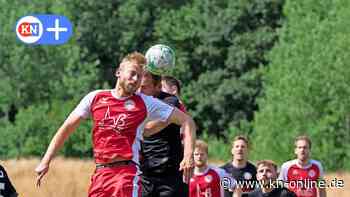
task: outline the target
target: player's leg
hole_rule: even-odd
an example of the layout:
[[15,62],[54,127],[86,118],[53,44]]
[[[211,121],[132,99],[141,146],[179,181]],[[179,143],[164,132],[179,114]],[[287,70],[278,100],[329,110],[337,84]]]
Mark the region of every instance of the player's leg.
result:
[[89,197],[141,197],[141,182],[138,168],[134,165],[126,165],[124,166],[109,167],[98,169],[92,178],[91,185],[89,191]]

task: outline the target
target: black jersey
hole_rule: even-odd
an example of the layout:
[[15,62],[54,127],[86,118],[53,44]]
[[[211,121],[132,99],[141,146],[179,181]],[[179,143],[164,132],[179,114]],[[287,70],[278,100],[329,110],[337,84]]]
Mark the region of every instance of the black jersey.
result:
[[276,188],[271,191],[272,192],[263,193],[261,189],[259,188],[258,188],[252,192],[247,193],[243,194],[242,193],[242,197],[297,197],[296,194],[286,188]]
[[[142,154],[143,158],[141,162],[141,168],[142,172],[146,175],[154,175],[171,174],[178,173],[179,165],[183,157],[183,148],[181,143],[180,130],[180,126],[173,124],[171,124],[159,132],[153,135],[148,137],[144,137],[142,144]],[[180,103],[177,97],[167,93],[162,92],[156,97],[172,106],[179,107]]]
[[0,165],[0,196],[7,197],[17,197],[18,195],[15,189],[11,183],[7,174],[4,168]]
[[[254,190],[255,189],[256,177],[256,172],[257,174],[256,168],[253,164],[248,161],[246,166],[242,168],[237,168],[232,165],[232,161],[230,162],[229,162],[223,166],[219,167],[223,169],[233,177],[243,188],[242,189],[243,192],[249,192]],[[232,192],[225,190],[224,192],[224,196],[227,197],[232,197]]]

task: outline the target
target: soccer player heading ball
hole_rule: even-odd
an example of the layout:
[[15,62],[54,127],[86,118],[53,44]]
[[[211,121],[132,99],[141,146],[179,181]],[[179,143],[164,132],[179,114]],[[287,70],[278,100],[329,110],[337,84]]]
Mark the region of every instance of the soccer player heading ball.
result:
[[[142,148],[143,162],[141,162],[142,178],[142,197],[179,197],[188,196],[188,186],[184,182],[183,177],[184,173],[179,170],[181,163],[181,158],[189,154],[186,147],[194,145],[195,136],[184,132],[183,147],[181,141],[181,129],[176,125],[156,120],[150,122],[145,125],[144,139],[142,143]],[[169,56],[165,54],[169,52],[166,47],[165,50],[158,50],[162,48],[157,45],[155,47],[151,47],[147,52],[148,56],[148,62],[150,66],[143,75],[141,85],[139,91],[144,94],[157,98],[168,104],[177,108],[180,108],[180,103],[178,98],[174,95],[162,91],[162,76],[155,74],[156,73],[164,74],[164,70],[160,72],[155,71],[153,68],[169,68],[169,66],[165,66],[163,59]],[[150,59],[150,53],[152,56]],[[158,131],[158,133],[153,133]]]
[[[49,169],[50,164],[56,152],[63,146],[64,142],[75,129],[79,126],[80,122],[90,117],[93,122],[92,135],[93,153],[96,164],[96,169],[92,177],[88,197],[109,197],[113,196],[128,197],[134,197],[141,196],[139,160],[140,145],[144,129],[146,123],[153,120],[159,120],[180,125],[184,129],[186,134],[196,137],[196,125],[191,117],[177,109],[151,96],[147,96],[141,93],[136,93],[136,90],[140,87],[146,59],[142,54],[136,52],[128,55],[123,59],[114,75],[118,79],[114,89],[92,91],[84,97],[76,108],[72,111],[63,124],[57,131],[52,140],[42,160],[35,170],[37,174],[37,179],[36,183],[39,187],[42,179]],[[189,143],[186,147],[186,151],[180,164],[180,169],[183,173],[187,182],[190,179],[194,165],[192,153],[193,153],[193,145]]]

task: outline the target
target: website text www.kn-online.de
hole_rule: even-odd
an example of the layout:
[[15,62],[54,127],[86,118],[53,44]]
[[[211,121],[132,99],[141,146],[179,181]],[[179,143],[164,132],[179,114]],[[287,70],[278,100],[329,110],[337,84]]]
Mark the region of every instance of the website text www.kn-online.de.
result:
[[305,189],[314,188],[343,188],[344,186],[344,180],[339,179],[335,178],[328,182],[328,184],[326,180],[300,180],[288,181],[288,182],[280,180],[268,180],[267,182],[257,181],[247,181],[243,180],[241,181],[239,180],[232,183],[233,180],[225,177],[221,180],[220,185],[225,189],[229,189],[232,184],[234,184],[239,188],[259,188],[263,187],[263,186],[272,188],[287,187],[287,185],[290,189],[301,188]]

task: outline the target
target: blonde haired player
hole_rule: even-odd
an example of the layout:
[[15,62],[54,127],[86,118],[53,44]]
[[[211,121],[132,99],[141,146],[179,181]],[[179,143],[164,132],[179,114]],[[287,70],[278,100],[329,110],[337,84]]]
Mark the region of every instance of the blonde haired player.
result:
[[[136,52],[125,56],[115,74],[118,80],[114,89],[93,91],[86,95],[75,109],[69,116],[58,130],[52,140],[42,160],[35,170],[37,174],[37,185],[40,186],[41,180],[48,171],[50,163],[56,153],[68,137],[79,125],[82,120],[91,117],[93,123],[92,134],[94,159],[96,163],[96,169],[92,177],[89,192],[89,197],[109,197],[113,196],[128,197],[135,197],[141,195],[139,162],[140,142],[142,138],[145,123],[151,120],[160,120],[181,125],[188,135],[195,135],[195,131],[196,127],[194,121],[189,116],[177,109],[166,104],[155,98],[136,92],[140,85],[146,59],[142,54]],[[193,166],[193,145],[189,143],[185,145],[185,153],[182,161],[180,164],[180,170],[183,170],[185,178],[189,180],[192,174]]]
[[224,197],[224,186],[227,189],[234,190],[236,184],[234,179],[222,169],[214,167],[208,165],[208,147],[207,143],[201,140],[197,140],[195,144],[194,159],[195,163],[194,174],[190,180],[189,189],[190,197]]

